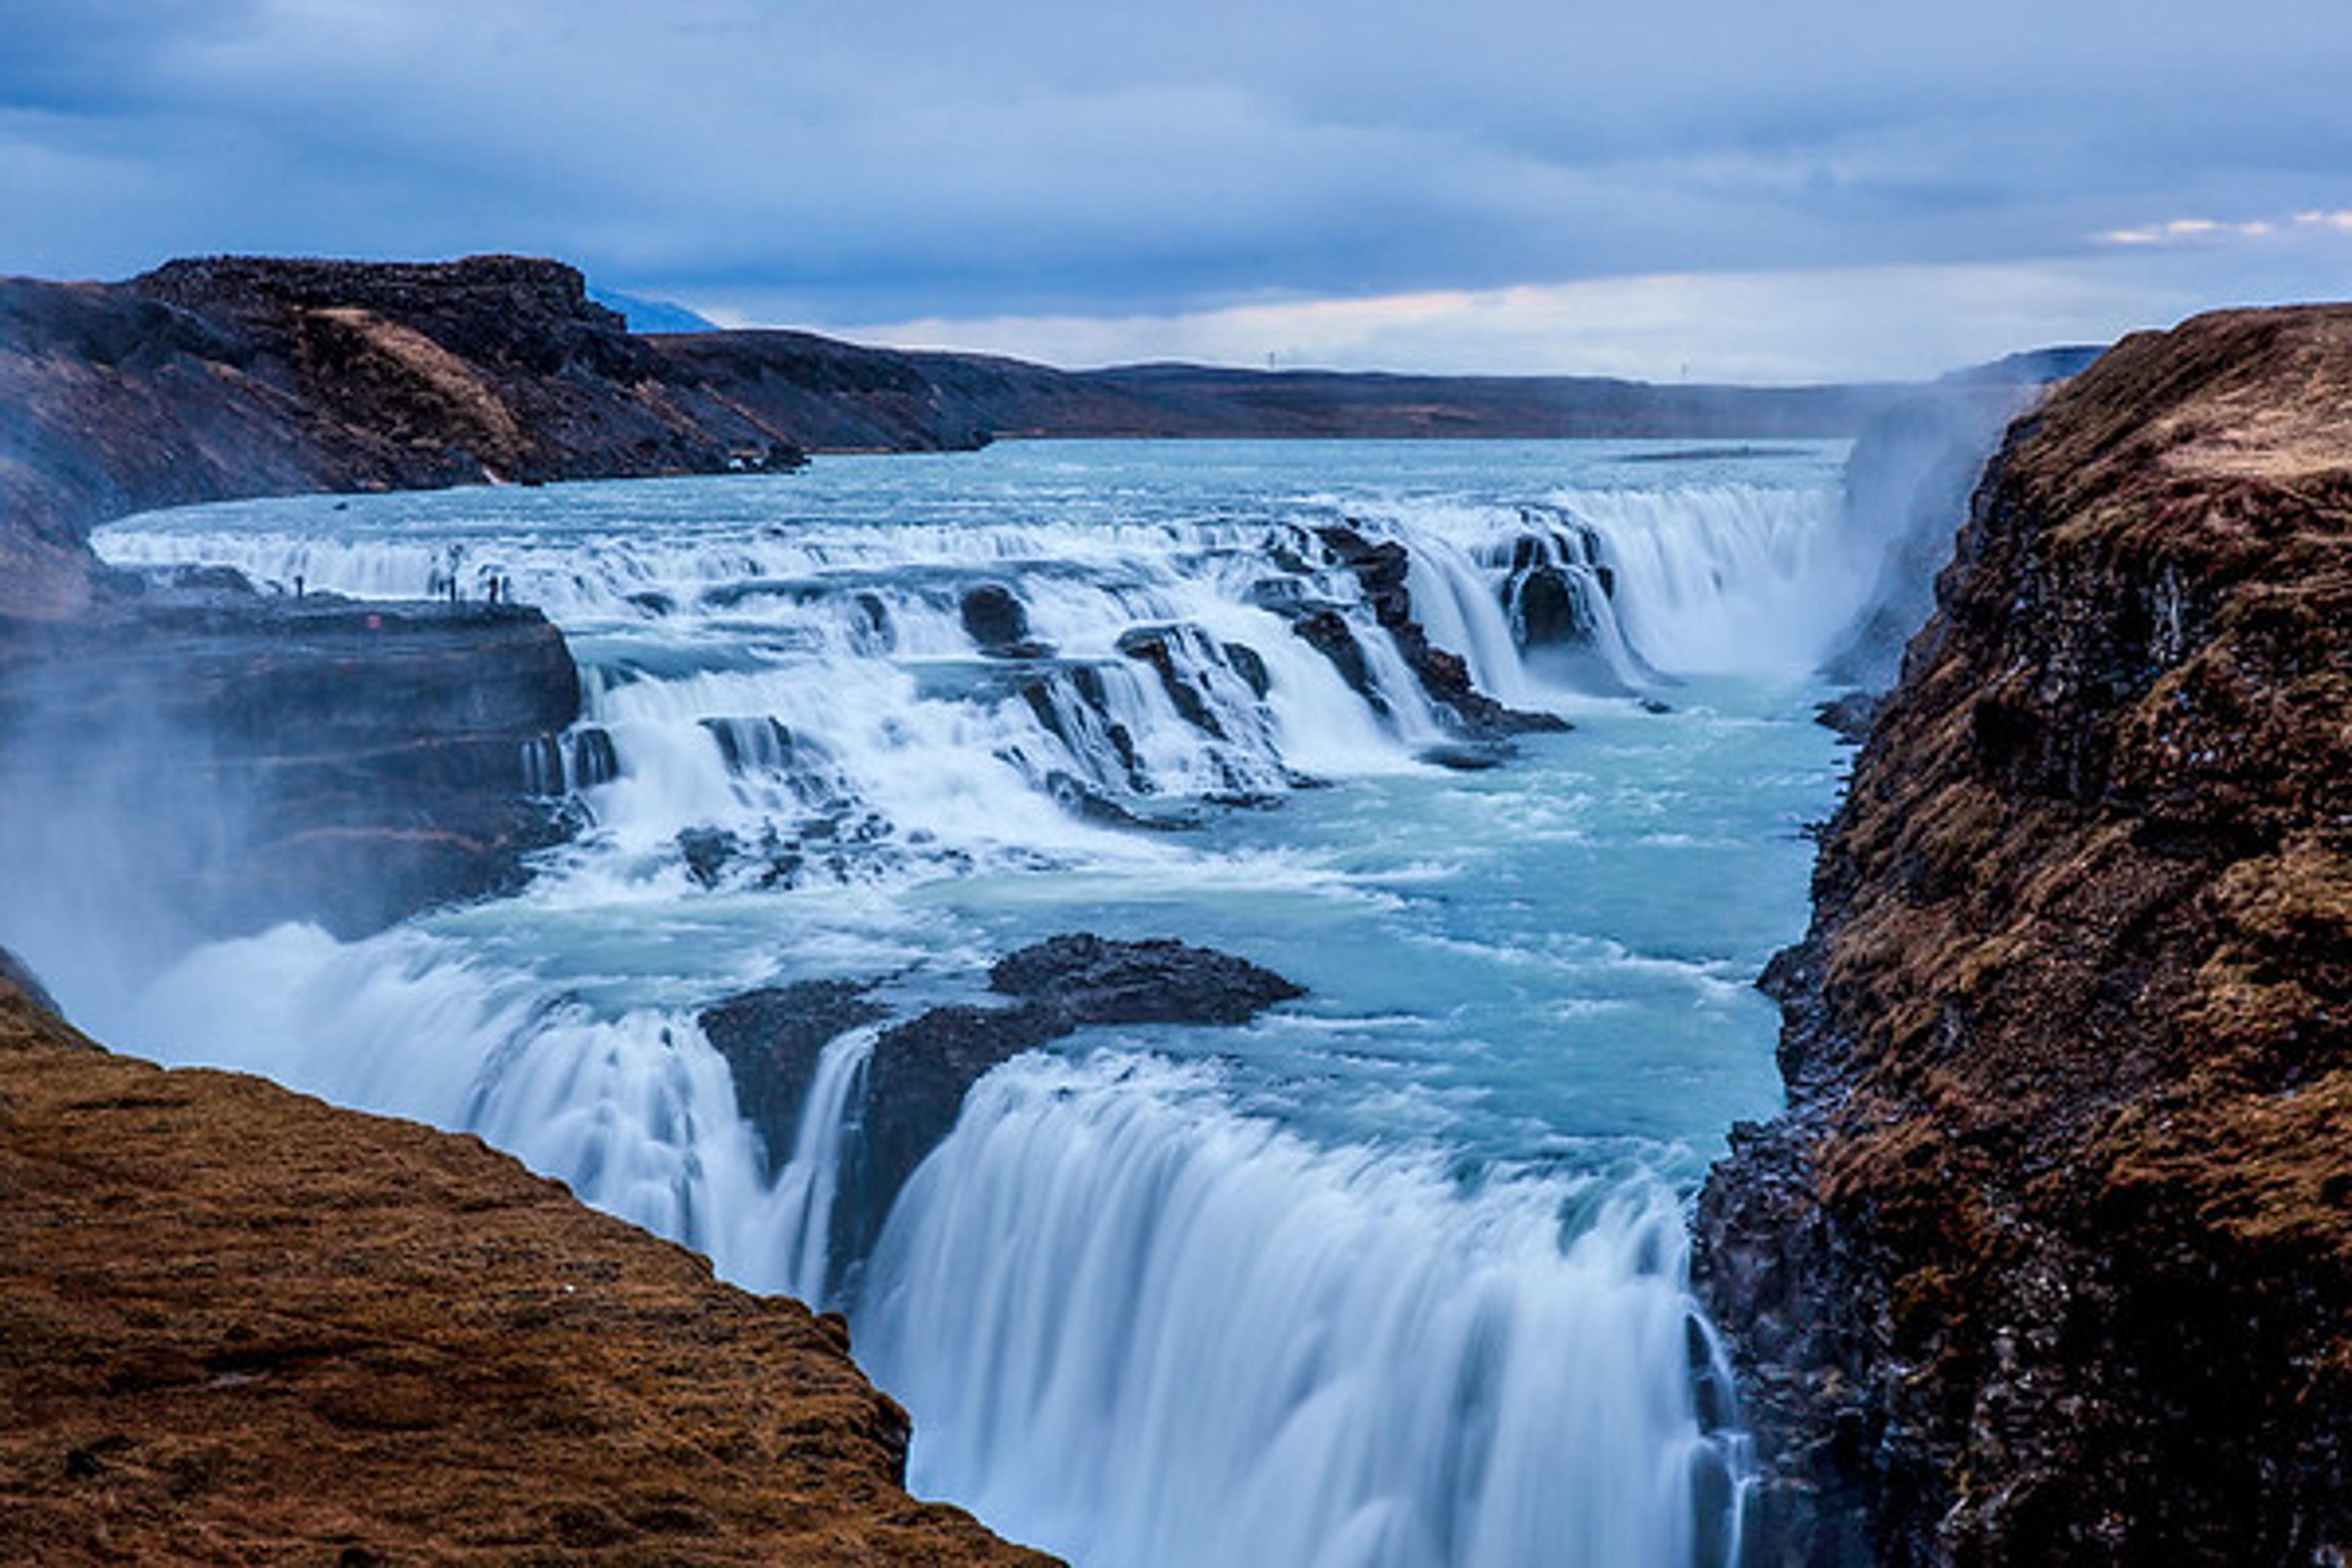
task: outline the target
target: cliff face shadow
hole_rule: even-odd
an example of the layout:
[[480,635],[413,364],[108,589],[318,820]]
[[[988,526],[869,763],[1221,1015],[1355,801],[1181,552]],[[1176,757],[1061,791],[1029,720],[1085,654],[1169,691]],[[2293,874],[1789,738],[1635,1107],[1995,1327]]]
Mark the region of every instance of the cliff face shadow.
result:
[[345,937],[377,929],[425,906],[510,889],[523,879],[522,856],[563,836],[556,804],[530,795],[530,758],[547,754],[577,710],[577,676],[557,632],[535,612],[502,605],[365,605],[321,595],[298,601],[216,585],[119,595],[100,615],[65,625],[0,624],[0,789],[14,806],[0,822],[0,927],[72,994],[137,981],[195,942],[307,919]]

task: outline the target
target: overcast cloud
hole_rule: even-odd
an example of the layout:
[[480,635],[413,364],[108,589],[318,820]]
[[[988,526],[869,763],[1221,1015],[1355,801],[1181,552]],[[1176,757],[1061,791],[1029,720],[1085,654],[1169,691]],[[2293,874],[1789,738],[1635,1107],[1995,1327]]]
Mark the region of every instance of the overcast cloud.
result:
[[1240,361],[1776,379],[1911,374],[2052,338],[2097,338],[2214,304],[2343,294],[2351,279],[2352,193],[2352,13],[2326,0],[1986,0],[1916,12],[1892,0],[1654,0],[1640,5],[1199,0],[1186,6],[918,0],[785,5],[755,0],[0,0],[0,270],[119,277],[175,254],[227,250],[409,257],[501,249],[563,255],[611,288],[677,300],[729,320],[802,324],[1084,363],[1174,355]]

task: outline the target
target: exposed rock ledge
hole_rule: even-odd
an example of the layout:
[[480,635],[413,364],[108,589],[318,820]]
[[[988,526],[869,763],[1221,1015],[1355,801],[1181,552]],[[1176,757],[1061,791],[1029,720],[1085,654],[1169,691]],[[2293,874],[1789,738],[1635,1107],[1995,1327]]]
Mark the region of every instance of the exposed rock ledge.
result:
[[10,1559],[47,1563],[885,1564],[1048,1563],[994,1539],[961,1510],[915,1501],[901,1489],[908,1418],[853,1367],[840,1321],[716,1283],[704,1259],[592,1211],[473,1139],[337,1110],[242,1075],[159,1068],[101,1052],[0,982],[0,1538]]
[[2121,343],[2016,429],[1977,492],[1933,621],[1914,643],[1822,847],[1812,931],[1769,976],[1787,1013],[1780,1056],[1791,1109],[1769,1126],[1742,1128],[1704,1194],[1696,1229],[1699,1286],[1736,1348],[1768,1470],[1753,1544],[1766,1563],[2337,1563],[2352,1550],[2352,307],[2219,314]]
[[[939,1005],[882,1029],[874,1043],[854,1128],[841,1156],[840,1193],[833,1221],[832,1254],[844,1266],[868,1256],[899,1190],[932,1149],[950,1132],[971,1085],[1003,1061],[1093,1025],[1173,1024],[1234,1026],[1305,992],[1282,976],[1238,956],[1171,939],[1122,941],[1080,932],[1055,936],[1005,955],[989,972],[990,1002]],[[870,997],[882,982],[807,981],[739,994],[705,1009],[698,1021],[730,1065],[740,1102],[761,1134],[772,1169],[790,1156],[804,1100],[824,1047],[850,1029],[887,1018],[890,1009]]]
[[584,300],[578,273],[552,262],[493,256],[445,264],[383,265],[226,258],[175,262],[121,285],[70,285],[0,279],[0,787],[18,807],[0,827],[0,923],[57,934],[87,902],[92,929],[142,932],[152,949],[296,916],[365,931],[433,902],[495,892],[519,879],[520,855],[562,830],[532,795],[533,769],[577,710],[576,676],[558,634],[534,612],[504,606],[284,602],[220,582],[171,593],[99,565],[86,542],[95,524],[142,508],[266,493],[786,467],[801,460],[793,444],[625,332],[618,317]]
[[550,776],[557,737],[579,710],[578,675],[559,633],[538,612],[505,605],[362,605],[328,596],[265,597],[233,586],[154,590],[59,623],[0,619],[0,795],[19,806],[0,822],[0,920],[57,934],[88,910],[88,935],[111,946],[142,941],[159,955],[194,939],[310,918],[346,935],[373,930],[425,905],[509,888],[523,879],[522,855],[558,839],[565,829],[552,801],[530,797],[530,759]]

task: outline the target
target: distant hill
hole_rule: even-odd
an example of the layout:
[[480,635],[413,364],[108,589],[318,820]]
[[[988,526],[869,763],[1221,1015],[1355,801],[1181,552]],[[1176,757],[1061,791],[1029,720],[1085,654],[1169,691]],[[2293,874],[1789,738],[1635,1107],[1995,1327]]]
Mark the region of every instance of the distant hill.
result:
[[2064,380],[2081,372],[2105,352],[2105,344],[2078,344],[2044,347],[2015,353],[1989,363],[1953,371],[1939,378],[1942,383],[1957,384],[2035,384]]

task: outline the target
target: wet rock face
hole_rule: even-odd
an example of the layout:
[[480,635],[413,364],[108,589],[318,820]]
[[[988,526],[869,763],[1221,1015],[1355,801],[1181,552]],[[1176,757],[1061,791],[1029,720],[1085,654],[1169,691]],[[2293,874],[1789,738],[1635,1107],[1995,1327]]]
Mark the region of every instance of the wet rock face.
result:
[[1615,579],[1598,531],[1559,508],[1521,507],[1521,521],[1531,530],[1513,541],[1501,597],[1518,645],[1526,650],[1581,650],[1593,647],[1601,612],[1592,599],[1605,600],[1614,595]]
[[1328,659],[1341,677],[1375,711],[1386,716],[1391,706],[1371,678],[1367,658],[1345,616],[1331,608],[1319,608],[1293,621],[1292,631]]
[[[1115,646],[1120,654],[1151,668],[1181,718],[1214,739],[1223,740],[1228,737],[1205,698],[1179,669],[1170,644],[1181,634],[1178,628],[1167,626],[1133,627],[1119,636]],[[1266,681],[1263,662],[1256,665],[1258,682]],[[1253,683],[1257,695],[1262,697],[1268,687]]]
[[1755,1536],[1762,1563],[2305,1563],[2336,1560],[2352,1531],[2352,309],[2213,315],[2122,343],[2017,428],[1977,494],[1931,620],[1872,728],[1817,868],[1812,931],[1769,976],[1783,1004],[1788,1115],[1737,1134],[1699,1203],[1694,1274],[1735,1350],[1767,1470]]
[[836,1248],[862,1258],[905,1180],[952,1127],[971,1084],[1002,1061],[1091,1024],[1240,1024],[1276,1003],[1304,994],[1295,984],[1244,959],[1175,941],[1119,942],[1081,933],[1056,937],[1006,956],[991,970],[990,989],[1013,1000],[1004,1006],[940,1006],[884,1031],[877,1041],[868,1076],[866,1113],[853,1177],[845,1180]]
[[771,1178],[789,1157],[798,1117],[824,1046],[848,1030],[887,1016],[887,1010],[868,998],[869,984],[845,981],[809,981],[740,994],[702,1012],[698,1019],[707,1037],[729,1061],[741,1110],[762,1132]]
[[120,903],[124,925],[166,921],[184,937],[226,935],[290,919],[315,920],[345,935],[372,931],[423,906],[511,889],[522,880],[524,854],[562,838],[569,826],[530,775],[578,710],[578,677],[560,636],[537,612],[507,605],[363,605],[326,596],[272,599],[218,586],[159,590],[60,625],[0,621],[0,778],[21,808],[0,830],[12,884],[0,903],[97,890]]
[[1081,932],[1052,938],[1001,959],[990,971],[992,990],[1063,1011],[1077,1024],[1150,1023],[1240,1024],[1273,1005],[1304,995],[1303,990],[1276,973],[1238,957],[1171,940],[1121,942]]
[[909,1422],[850,1362],[843,1326],[783,1298],[753,1296],[712,1280],[707,1260],[585,1207],[477,1140],[338,1110],[241,1074],[165,1070],[108,1054],[0,989],[0,1537],[12,1562],[540,1563],[1047,1564],[996,1540],[960,1510],[913,1500],[902,1489]]
[[[883,1030],[876,1039],[866,1074],[864,1107],[844,1157],[832,1241],[836,1265],[867,1256],[904,1182],[953,1127],[970,1087],[998,1064],[1089,1025],[1158,1024],[1238,1025],[1304,991],[1274,973],[1239,957],[1171,940],[1118,941],[1079,932],[1053,938],[1000,959],[990,973],[990,989],[1006,1002],[938,1005]],[[878,983],[814,982],[744,993],[704,1011],[699,1021],[731,1066],[740,1104],[765,1138],[772,1166],[789,1156],[817,1058],[829,1041],[885,1014],[869,994]]]
[[1595,634],[1573,585],[1562,569],[1547,564],[1530,567],[1512,580],[1507,601],[1523,645],[1530,648],[1590,647]]
[[[1317,536],[1335,560],[1358,578],[1367,602],[1432,700],[1454,715],[1463,732],[1472,739],[1492,739],[1517,733],[1565,731],[1570,725],[1554,714],[1512,710],[1476,689],[1462,658],[1433,646],[1412,614],[1407,584],[1411,560],[1403,545],[1391,540],[1374,545],[1351,527],[1333,526],[1316,530]],[[1329,657],[1352,686],[1370,694],[1361,652],[1341,617],[1328,611],[1297,622],[1293,629]]]
[[969,590],[961,598],[959,613],[967,634],[982,652],[996,658],[1030,658],[1044,657],[1051,650],[1031,637],[1026,607],[1011,589],[1000,584],[984,584]]

